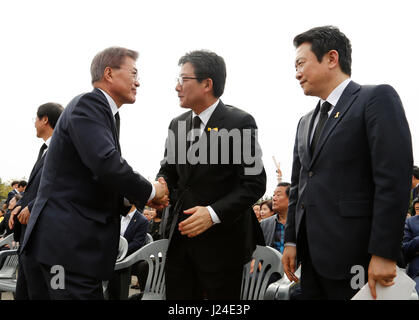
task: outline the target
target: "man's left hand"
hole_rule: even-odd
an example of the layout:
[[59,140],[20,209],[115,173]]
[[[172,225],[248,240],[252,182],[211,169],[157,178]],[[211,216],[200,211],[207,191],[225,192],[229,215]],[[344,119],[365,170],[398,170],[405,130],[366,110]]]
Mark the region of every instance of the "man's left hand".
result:
[[182,235],[186,235],[189,237],[194,237],[204,232],[212,226],[213,222],[210,214],[207,208],[201,206],[197,206],[184,211],[185,214],[191,214],[191,217],[179,223],[179,230]]
[[394,279],[396,276],[396,262],[388,259],[373,255],[370,261],[368,272],[368,283],[372,296],[375,300],[377,298],[376,289],[376,284],[377,282],[386,287],[394,285]]

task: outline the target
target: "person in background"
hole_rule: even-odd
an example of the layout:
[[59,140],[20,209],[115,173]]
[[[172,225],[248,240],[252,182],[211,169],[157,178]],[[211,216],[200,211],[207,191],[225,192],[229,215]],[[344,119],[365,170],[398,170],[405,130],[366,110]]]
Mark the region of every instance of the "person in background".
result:
[[260,211],[261,207],[260,209],[260,205],[261,204],[257,203],[253,205],[253,210],[255,214],[258,221],[260,222],[262,220]]
[[272,208],[272,200],[266,200],[262,202],[261,201],[260,208],[261,206],[260,213],[261,219],[262,221],[267,218],[272,217],[270,216],[274,215],[274,212]]
[[[419,293],[419,215],[417,214],[411,217],[406,220],[402,245],[405,261],[408,265],[406,272],[416,283],[415,289]],[[419,199],[416,198],[413,202],[413,204],[417,209],[419,214]]]

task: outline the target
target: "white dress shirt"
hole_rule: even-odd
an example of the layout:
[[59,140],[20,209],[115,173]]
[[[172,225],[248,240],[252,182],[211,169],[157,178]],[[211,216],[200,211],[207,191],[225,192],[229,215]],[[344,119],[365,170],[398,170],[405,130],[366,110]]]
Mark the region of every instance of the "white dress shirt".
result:
[[132,212],[128,214],[124,217],[123,215],[121,218],[121,224],[120,235],[123,237],[129,224],[133,216],[137,210],[133,210]]

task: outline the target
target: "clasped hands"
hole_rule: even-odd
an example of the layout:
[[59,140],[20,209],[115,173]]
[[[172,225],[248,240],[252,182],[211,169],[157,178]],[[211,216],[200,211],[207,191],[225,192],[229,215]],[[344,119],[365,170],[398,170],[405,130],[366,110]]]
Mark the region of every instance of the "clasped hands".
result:
[[147,203],[147,205],[157,210],[161,210],[168,206],[169,202],[169,192],[167,184],[164,178],[159,176],[158,180],[153,182],[153,186],[154,186],[156,192],[154,198]]

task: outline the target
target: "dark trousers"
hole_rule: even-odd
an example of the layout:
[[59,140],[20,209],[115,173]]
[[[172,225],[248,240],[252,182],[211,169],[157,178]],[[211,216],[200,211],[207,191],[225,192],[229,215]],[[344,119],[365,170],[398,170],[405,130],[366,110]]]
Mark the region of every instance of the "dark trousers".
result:
[[16,287],[15,299],[18,300],[29,300],[29,295],[27,283],[23,266],[20,255],[19,254],[19,258],[18,273]]
[[64,277],[63,286],[57,286],[57,274],[52,267],[39,263],[30,251],[29,252],[25,250],[21,255],[22,264],[27,284],[29,299],[52,300],[104,300],[102,282],[103,281],[82,275],[70,272],[68,270],[64,270]]
[[[301,298],[298,299],[307,300],[350,300],[359,290],[351,288],[351,278],[338,280],[325,278],[318,273],[313,263],[310,255],[309,244],[307,240],[305,217],[304,217],[300,227],[299,235],[297,243],[297,250],[301,259]],[[329,263],[335,263],[332,259]],[[367,283],[367,278],[365,278],[365,283]]]
[[243,266],[232,269],[213,272],[205,272],[198,269],[190,257],[187,255],[182,259],[171,258],[167,257],[166,264],[166,296],[167,300],[200,300],[204,299],[213,300],[240,300],[240,295],[242,278]]

